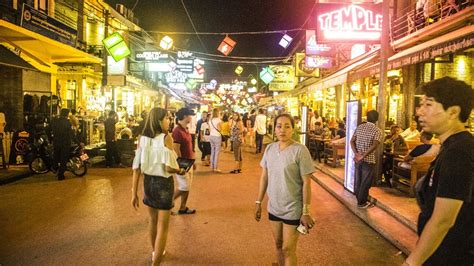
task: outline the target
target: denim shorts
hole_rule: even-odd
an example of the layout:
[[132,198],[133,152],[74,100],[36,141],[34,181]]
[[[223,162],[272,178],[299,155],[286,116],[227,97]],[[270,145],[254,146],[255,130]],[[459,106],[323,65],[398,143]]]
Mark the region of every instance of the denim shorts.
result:
[[271,221],[281,222],[285,223],[284,224],[297,226],[300,225],[300,220],[288,220],[280,218],[270,213],[268,213],[270,222]]
[[155,176],[144,174],[144,196],[143,203],[148,206],[156,209],[163,210],[170,210],[173,205],[174,181],[172,176],[168,177]]

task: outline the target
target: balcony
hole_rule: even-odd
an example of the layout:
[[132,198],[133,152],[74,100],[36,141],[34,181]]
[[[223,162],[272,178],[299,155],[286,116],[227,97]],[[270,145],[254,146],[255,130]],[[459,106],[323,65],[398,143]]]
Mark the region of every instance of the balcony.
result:
[[474,6],[471,0],[428,0],[424,6],[418,9],[408,8],[401,12],[402,15],[392,21],[391,30],[391,41],[394,49],[401,49],[406,48],[442,35],[455,29],[460,28],[471,23],[474,17]]

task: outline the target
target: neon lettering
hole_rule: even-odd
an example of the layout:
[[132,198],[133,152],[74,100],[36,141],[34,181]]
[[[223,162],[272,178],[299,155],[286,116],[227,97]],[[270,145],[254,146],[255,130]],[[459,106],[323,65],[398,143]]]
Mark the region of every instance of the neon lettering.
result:
[[373,40],[380,38],[382,29],[382,15],[374,13],[372,10],[368,10],[356,5],[349,5],[349,6],[333,11],[319,15],[317,19],[319,28],[327,39],[340,39],[349,40],[353,39],[362,40],[364,39]]

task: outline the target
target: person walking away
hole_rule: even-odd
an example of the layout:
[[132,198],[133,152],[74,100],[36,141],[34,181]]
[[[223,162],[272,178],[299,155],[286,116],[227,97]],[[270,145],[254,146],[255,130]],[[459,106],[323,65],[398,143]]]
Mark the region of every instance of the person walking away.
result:
[[235,163],[235,169],[229,172],[234,174],[241,173],[242,165],[242,143],[244,126],[239,114],[235,112],[234,111],[232,119],[233,121],[231,129],[231,142],[233,146],[233,150]]
[[256,116],[255,113],[255,109],[253,109],[250,113],[250,115],[248,119],[247,120],[246,125],[248,133],[249,139],[249,143],[248,143],[250,147],[254,147],[255,144],[256,146],[255,139],[255,127],[254,129],[255,124],[255,120]]
[[275,131],[278,141],[270,144],[267,146],[262,159],[260,163],[262,170],[258,195],[256,202],[255,219],[260,222],[261,216],[261,205],[265,195],[268,194],[268,204],[267,209],[270,222],[275,243],[278,265],[297,265],[296,248],[299,235],[297,228],[300,224],[308,230],[314,226],[314,221],[310,214],[311,198],[311,176],[315,171],[311,156],[307,148],[303,144],[297,143],[291,139],[294,127],[294,122],[290,114],[280,114],[275,119]]
[[210,142],[210,127],[209,122],[210,118],[210,114],[206,114],[207,117],[206,117],[204,122],[200,125],[200,134],[202,134],[198,137],[201,139],[202,151],[202,155],[204,159],[204,166],[210,166],[211,145]]
[[118,119],[117,115],[115,111],[110,111],[108,117],[104,122],[105,131],[106,147],[106,167],[109,168],[113,166],[115,161],[115,165],[121,166],[120,158],[117,147],[116,140],[116,128],[115,124],[117,123]]
[[219,110],[217,108],[212,110],[212,117],[210,121],[210,132],[211,154],[211,160],[210,158],[211,167],[212,171],[220,173],[222,171],[218,169],[218,163],[222,140],[221,133],[221,127],[222,121],[219,116],[220,114]]
[[264,109],[259,109],[258,112],[260,114],[256,115],[254,128],[256,133],[256,154],[261,153],[262,149],[264,136],[266,135],[266,121],[267,119],[264,113]]
[[[176,118],[177,122],[172,134],[174,142],[173,147],[179,158],[190,159],[194,159],[194,153],[192,149],[192,140],[191,135],[187,127],[191,121],[192,117],[195,113],[190,109],[186,108],[182,108],[176,112]],[[178,187],[175,191],[173,199],[181,198],[180,208],[179,206],[178,214],[193,214],[197,211],[194,209],[189,209],[187,206],[187,202],[193,179],[193,172],[195,165],[189,170],[189,171],[185,173],[177,174],[176,177]]]
[[355,180],[355,193],[357,200],[358,208],[367,208],[375,206],[368,201],[369,191],[376,174],[376,161],[375,150],[382,141],[383,135],[382,130],[375,125],[378,119],[378,111],[372,110],[367,112],[367,123],[362,124],[357,127],[350,142],[351,143],[351,147],[355,155],[354,159],[356,167]]
[[230,136],[230,129],[229,116],[226,112],[223,116],[222,120],[221,129],[222,138],[223,148],[224,152],[226,152],[228,145],[228,140]]
[[60,110],[60,116],[52,121],[53,146],[54,150],[54,166],[58,168],[57,175],[57,179],[61,181],[65,179],[65,175],[64,174],[67,168],[67,164],[70,155],[71,143],[73,132],[72,126],[68,118],[69,113],[69,109],[64,108]]
[[177,161],[177,156],[172,147],[173,143],[172,137],[168,134],[169,120],[166,110],[154,107],[150,112],[145,121],[145,125],[138,142],[138,145],[132,167],[133,171],[132,192],[132,198],[131,203],[135,210],[139,209],[138,190],[138,185],[141,173],[144,173],[144,191],[143,204],[147,206],[149,218],[148,227],[148,231],[150,242],[152,249],[152,259],[153,265],[158,265],[164,255],[167,239],[169,224],[170,211],[173,205],[173,198],[172,198],[174,187],[173,173],[184,174],[185,170],[179,168]]
[[417,201],[421,210],[418,220],[418,232],[419,238],[414,248],[403,265],[474,265],[473,248],[473,234],[474,214],[473,210],[474,160],[474,138],[465,128],[465,123],[468,119],[473,107],[474,93],[472,87],[464,82],[448,77],[444,77],[425,84],[421,88],[423,94],[417,113],[422,130],[437,135],[441,144],[440,152],[430,166],[424,178],[419,179],[415,187]]
[[201,152],[201,161],[205,161],[205,157],[202,144],[201,131],[201,126],[203,122],[207,122],[208,113],[205,111],[204,110],[201,114],[201,119],[198,120],[196,126],[196,131],[197,143],[198,147]]
[[192,139],[192,148],[193,152],[195,152],[196,138],[197,122],[196,115],[192,115],[194,116],[191,116],[191,121],[188,126],[188,129],[191,135]]

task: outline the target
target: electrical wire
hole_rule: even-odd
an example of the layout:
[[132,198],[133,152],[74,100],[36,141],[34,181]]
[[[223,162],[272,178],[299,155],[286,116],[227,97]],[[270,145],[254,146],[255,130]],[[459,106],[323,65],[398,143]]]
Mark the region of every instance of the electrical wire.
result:
[[133,11],[136,7],[139,1],[140,0],[136,0],[135,4],[134,5],[131,10]]
[[248,35],[269,34],[284,34],[287,32],[302,31],[306,29],[300,28],[296,28],[294,29],[279,30],[265,31],[258,31],[236,32],[179,32],[157,31],[147,31],[151,33],[156,33],[170,35],[225,35]]

